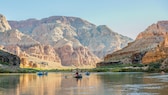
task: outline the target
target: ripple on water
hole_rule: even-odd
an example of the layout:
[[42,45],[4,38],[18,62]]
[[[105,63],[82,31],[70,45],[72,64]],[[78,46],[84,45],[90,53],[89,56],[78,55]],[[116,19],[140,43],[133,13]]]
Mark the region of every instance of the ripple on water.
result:
[[158,84],[131,84],[121,85],[117,85],[113,86],[113,88],[107,90],[107,91],[112,92],[120,92],[127,93],[123,95],[158,95],[158,93],[153,93],[149,92],[151,93],[141,91],[145,89],[151,90],[162,89],[163,87],[162,88],[161,83],[156,83]]
[[152,78],[161,80],[161,82],[168,82],[168,75],[164,74],[164,75],[159,74],[155,74],[155,75],[146,76],[145,78]]
[[134,92],[130,93],[125,95],[160,95],[157,93],[141,93]]

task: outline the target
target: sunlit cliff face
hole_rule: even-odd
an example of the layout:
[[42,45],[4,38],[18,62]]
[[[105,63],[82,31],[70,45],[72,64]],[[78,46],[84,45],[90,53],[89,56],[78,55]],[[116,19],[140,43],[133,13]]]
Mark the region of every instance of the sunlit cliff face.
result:
[[164,37],[164,42],[163,40],[160,44],[159,43],[157,47],[151,50],[146,53],[142,60],[142,63],[147,64],[153,62],[160,61],[158,60],[164,59],[168,57],[168,33],[166,33]]
[[11,28],[6,19],[5,16],[4,16],[0,14],[0,32],[4,32],[11,29]]
[[[106,63],[107,62],[119,61],[123,63],[134,63],[134,58],[138,57],[134,55],[136,55],[140,56],[139,58],[135,59],[136,60],[138,60],[139,61],[135,63],[147,63],[154,62],[158,60],[163,58],[164,59],[167,55],[165,51],[160,49],[164,46],[160,44],[164,42],[165,44],[167,44],[167,41],[165,41],[167,37],[168,29],[168,21],[160,21],[156,24],[153,24],[147,28],[147,29],[140,33],[139,34],[136,39],[136,40],[128,44],[127,46],[120,50],[107,55],[104,59],[105,59]],[[126,60],[130,60],[131,61],[126,61]]]

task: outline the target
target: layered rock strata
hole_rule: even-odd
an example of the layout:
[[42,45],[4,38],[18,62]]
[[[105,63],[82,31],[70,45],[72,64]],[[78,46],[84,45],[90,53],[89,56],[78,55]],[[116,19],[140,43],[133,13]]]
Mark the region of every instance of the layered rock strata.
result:
[[166,40],[168,29],[168,21],[160,21],[156,24],[154,24],[148,27],[145,31],[140,33],[137,37],[136,40],[131,43],[130,43],[124,48],[111,54],[109,54],[104,58],[105,62],[108,62],[119,61],[123,63],[148,63],[153,62],[159,59],[166,58],[164,57],[168,55],[163,52],[164,51],[166,51],[162,48],[162,49],[158,47],[163,47],[165,45],[161,45],[161,43],[166,45],[167,41]]
[[31,19],[23,21],[9,21],[10,24],[12,28],[14,28],[18,29],[24,33],[31,35],[34,39],[44,44],[48,44],[52,45],[52,46],[56,44],[56,42],[60,40],[65,39],[69,41],[77,41],[85,47],[88,47],[89,50],[100,58],[102,58],[107,54],[120,49],[127,45],[128,41],[129,42],[133,40],[129,38],[121,35],[112,31],[111,29],[104,25],[97,26],[85,20],[78,18],[74,17],[56,16],[51,16],[53,17],[46,18],[39,20]]

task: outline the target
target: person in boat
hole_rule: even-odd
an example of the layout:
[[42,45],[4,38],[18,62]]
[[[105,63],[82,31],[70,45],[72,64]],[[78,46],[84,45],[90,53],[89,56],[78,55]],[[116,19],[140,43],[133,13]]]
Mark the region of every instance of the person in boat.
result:
[[77,70],[76,75],[77,77],[79,74]]
[[88,71],[84,74],[89,75],[90,75],[90,73]]

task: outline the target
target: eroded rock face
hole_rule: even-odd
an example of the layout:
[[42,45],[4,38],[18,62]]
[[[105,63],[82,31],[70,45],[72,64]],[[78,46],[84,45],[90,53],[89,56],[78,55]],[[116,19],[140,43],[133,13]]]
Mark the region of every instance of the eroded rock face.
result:
[[60,40],[56,45],[55,48],[58,53],[58,54],[61,59],[61,61],[62,65],[67,66],[75,66],[79,67],[86,66],[95,67],[95,62],[96,64],[99,60],[100,61],[98,57],[97,57],[92,53],[88,50],[88,48],[82,46],[78,41],[76,43],[75,41],[73,42],[69,41],[65,39]]
[[20,63],[20,58],[17,56],[13,54],[6,52],[2,50],[0,50],[0,60],[1,62],[5,62],[11,66],[15,66],[19,67]]
[[165,70],[168,69],[168,58],[166,58],[161,64],[160,68],[161,70]]
[[[18,30],[16,28],[12,28],[11,30],[10,26],[6,20],[4,16],[0,16],[1,21],[0,24],[4,28],[0,28],[4,30],[0,32],[0,48],[3,49],[7,50],[7,51],[20,57],[21,61],[21,63],[20,61],[22,67],[41,67],[47,67],[49,69],[54,68],[58,68],[56,67],[61,66],[61,62],[59,57],[52,46],[48,45],[43,45],[39,42],[35,40],[31,37],[28,35],[22,33]],[[32,21],[34,20],[29,20],[29,23],[32,24]],[[31,27],[31,26],[32,25],[28,26]]]
[[[165,41],[163,40],[167,38],[166,37],[168,30],[168,21],[160,21],[156,24],[154,24],[148,27],[145,31],[140,33],[137,37],[136,40],[131,43],[130,43],[124,48],[120,50],[108,55],[104,58],[105,62],[120,61],[122,61],[124,64],[125,62],[121,60],[125,59],[129,59],[131,64],[132,63],[136,61],[133,60],[137,60],[137,63],[149,63],[165,57],[165,52],[163,52],[163,50],[156,47],[160,47],[160,45],[159,44],[164,41],[164,44],[167,45],[167,41]],[[155,49],[156,48],[158,49]],[[140,55],[137,55],[138,54]],[[138,56],[140,57],[137,57]]]
[[[25,50],[25,52],[29,54],[31,56],[36,57],[40,59],[51,61],[60,63],[60,60],[57,54],[53,48],[49,45],[45,46],[40,45],[36,45],[31,47],[30,47],[26,49]],[[24,49],[25,48],[22,49],[23,51]]]
[[[33,68],[40,67],[42,64],[42,66],[47,68],[49,69],[54,68],[58,68],[56,67],[61,66],[61,62],[59,57],[55,51],[52,47],[48,45],[45,46],[39,44],[32,46],[27,46],[25,49],[25,46],[21,46],[11,45],[5,46],[5,48],[6,50],[11,52],[17,55],[21,58],[21,67],[29,67]],[[52,66],[54,67],[50,67],[51,64],[49,63],[53,63]],[[45,62],[45,66],[44,64]]]
[[163,37],[166,33],[168,30],[168,21],[158,21],[158,23],[157,24],[153,24],[147,28],[144,32],[142,32],[138,35],[136,39],[148,38],[149,37],[155,36],[159,36]]
[[153,49],[148,51],[144,56],[142,60],[142,63],[147,64],[153,62],[160,61],[158,60],[164,59],[168,57],[168,34],[166,34],[163,42],[160,43],[157,47]]
[[[26,33],[32,36],[33,38],[34,39],[44,44],[49,44],[53,46],[58,41],[62,39],[66,39],[73,42],[75,38],[75,42],[77,39],[84,47],[88,47],[88,49],[100,58],[102,58],[107,54],[120,49],[127,45],[128,41],[129,42],[133,40],[129,38],[121,35],[112,31],[111,29],[104,25],[97,26],[85,20],[79,18],[73,17],[58,16],[54,16],[52,17],[46,18],[39,20],[27,20],[18,22],[14,21],[9,21],[10,25],[14,28],[16,28],[23,32],[24,33]],[[28,24],[32,23],[31,24],[33,25],[27,25]]]
[[[45,63],[46,64],[55,62],[57,65],[60,64],[67,66],[84,66],[86,65],[91,66],[95,66],[95,64],[101,60],[97,57],[101,58],[108,53],[120,49],[126,45],[131,39],[127,37],[125,37],[114,32],[106,26],[105,25],[97,26],[88,22],[88,21],[78,18],[74,17],[55,16],[47,18],[46,18],[39,20],[34,19],[30,19],[23,21],[9,21],[10,25],[1,24],[6,26],[4,27],[3,25],[3,33],[0,34],[0,41],[1,39],[0,45],[2,45],[4,49],[5,49],[21,57],[21,65],[23,62],[23,66],[36,67],[40,65]],[[11,30],[10,26],[11,24],[12,28]],[[112,44],[107,44],[110,43]]]
[[85,30],[87,29],[78,29],[78,32],[77,33],[79,37],[80,42],[85,46],[86,46],[96,55],[100,58],[102,58],[106,55],[118,50],[119,50],[124,47],[129,43],[127,42],[131,42],[133,40],[129,38],[121,35],[117,33],[112,31],[110,28],[105,25],[99,25],[101,26],[93,27],[88,31]]
[[38,44],[40,43],[36,41],[29,36],[22,33],[16,29],[11,29],[13,30],[9,30],[5,32],[1,32],[0,35],[0,40],[1,40],[0,44],[5,46],[10,45],[14,45],[25,46],[29,46]]
[[0,14],[0,32],[3,32],[11,29],[10,24],[9,26],[8,22],[4,16]]

